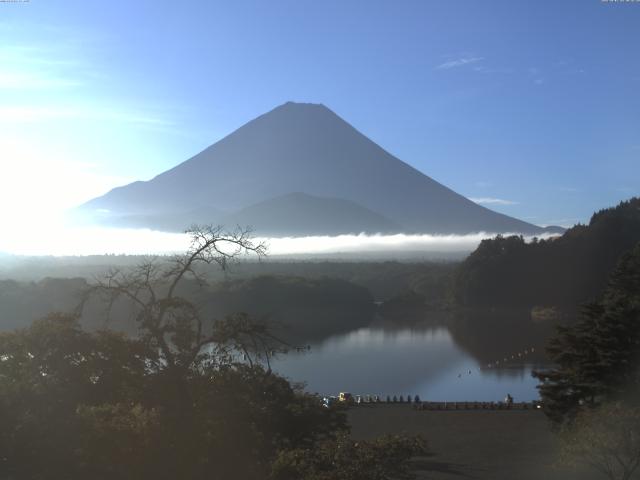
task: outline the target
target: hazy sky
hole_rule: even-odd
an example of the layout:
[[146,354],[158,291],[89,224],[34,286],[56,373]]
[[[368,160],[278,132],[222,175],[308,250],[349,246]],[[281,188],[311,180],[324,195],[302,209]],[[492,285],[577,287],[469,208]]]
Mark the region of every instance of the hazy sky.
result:
[[91,1],[33,0],[23,3],[0,3],[0,211],[5,226],[31,212],[44,212],[51,221],[59,211],[135,179],[147,179],[183,161],[252,118],[288,100],[324,103],[384,148],[449,187],[496,210],[539,224],[568,224],[587,220],[591,212],[640,192],[640,4],[595,0],[475,1],[363,1],[274,0],[248,1]]

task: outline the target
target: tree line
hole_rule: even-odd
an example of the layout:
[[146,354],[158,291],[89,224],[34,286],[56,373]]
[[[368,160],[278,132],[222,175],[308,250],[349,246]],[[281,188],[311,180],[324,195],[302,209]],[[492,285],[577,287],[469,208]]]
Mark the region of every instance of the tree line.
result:
[[[0,478],[19,479],[140,479],[211,478],[339,480],[410,478],[409,459],[425,453],[425,443],[418,437],[389,436],[362,442],[350,440],[345,414],[339,407],[323,408],[320,400],[271,371],[269,359],[291,346],[272,332],[268,324],[242,312],[208,323],[197,305],[180,294],[182,284],[189,279],[203,285],[207,282],[199,266],[214,264],[224,267],[231,258],[244,253],[264,254],[264,246],[252,242],[243,231],[227,234],[218,229],[203,228],[192,231],[193,243],[188,253],[169,262],[146,261],[131,269],[111,272],[86,288],[75,313],[50,315],[28,327],[0,334]],[[107,329],[85,331],[78,322],[83,309],[96,297],[113,306],[119,301],[127,301],[140,334],[134,337]]]
[[568,230],[561,237],[526,242],[522,236],[500,236],[482,241],[478,247],[457,269],[453,276],[451,295],[453,303],[460,306],[473,307],[500,307],[531,308],[535,306],[554,306],[571,308],[597,298],[606,285],[607,278],[622,254],[630,250],[640,239],[640,198],[633,198],[612,208],[605,209],[593,214],[588,225],[578,225]]
[[[289,340],[309,341],[346,330],[362,327],[369,324],[374,312],[374,301],[367,289],[344,280],[333,278],[308,278],[285,276],[264,275],[253,278],[212,282],[202,285],[192,278],[184,279],[179,286],[180,295],[199,306],[207,320],[224,317],[236,312],[244,311],[257,318],[269,318]],[[51,311],[71,311],[79,301],[78,293],[88,288],[92,282],[82,278],[48,278],[37,282],[18,282],[11,280],[0,281],[0,322],[4,330],[27,326],[35,319],[41,318]],[[108,323],[110,328],[135,335],[139,327],[131,320],[130,305],[123,297],[111,304],[98,297],[91,300],[82,313],[81,323],[85,328],[94,329],[104,327],[106,320],[105,310],[110,307],[113,314]],[[127,271],[137,267],[128,267],[120,270]],[[155,259],[154,262],[162,263],[163,259]]]

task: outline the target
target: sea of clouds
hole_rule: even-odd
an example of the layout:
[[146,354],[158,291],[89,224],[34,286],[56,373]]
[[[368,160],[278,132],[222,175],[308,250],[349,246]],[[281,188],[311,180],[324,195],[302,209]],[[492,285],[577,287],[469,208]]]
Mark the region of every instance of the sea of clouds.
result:
[[[0,252],[17,255],[34,256],[77,256],[114,254],[145,255],[158,255],[185,252],[190,245],[190,237],[186,234],[162,232],[144,229],[125,229],[94,227],[67,228],[4,232],[0,237]],[[317,256],[374,254],[384,257],[386,253],[391,257],[400,252],[448,252],[459,255],[474,250],[482,239],[494,237],[495,233],[485,232],[463,235],[433,235],[421,234],[369,235],[365,234],[351,235],[272,238],[255,238],[254,242],[265,242],[269,256]],[[547,238],[553,235],[543,235],[538,238]]]

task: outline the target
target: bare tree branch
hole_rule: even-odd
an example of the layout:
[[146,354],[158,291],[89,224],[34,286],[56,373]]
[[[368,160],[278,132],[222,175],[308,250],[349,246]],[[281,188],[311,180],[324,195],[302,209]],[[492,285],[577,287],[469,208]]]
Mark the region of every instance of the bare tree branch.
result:
[[[188,369],[206,349],[226,357],[231,357],[230,351],[243,352],[251,365],[261,358],[265,358],[269,366],[269,348],[276,349],[274,345],[279,342],[262,324],[252,323],[248,317],[234,317],[221,325],[210,335],[205,335],[203,321],[199,309],[193,303],[179,295],[178,291],[187,278],[194,280],[199,287],[206,286],[206,277],[197,267],[215,264],[224,270],[233,262],[246,255],[254,255],[260,259],[266,255],[266,245],[260,242],[256,243],[251,238],[251,228],[238,228],[228,233],[220,226],[193,226],[186,233],[191,236],[191,243],[185,255],[177,255],[166,261],[153,257],[146,258],[129,271],[111,270],[101,278],[95,280],[84,293],[77,310],[81,313],[91,298],[100,297],[106,302],[108,319],[112,315],[115,304],[123,299],[131,303],[133,315],[144,339],[159,349],[168,367]],[[238,323],[230,329],[232,320]]]

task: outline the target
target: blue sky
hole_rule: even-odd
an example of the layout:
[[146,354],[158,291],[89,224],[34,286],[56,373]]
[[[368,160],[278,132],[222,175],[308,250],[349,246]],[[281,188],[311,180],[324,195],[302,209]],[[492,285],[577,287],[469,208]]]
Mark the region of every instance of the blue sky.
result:
[[600,0],[526,1],[329,1],[307,0],[163,2],[155,0],[93,2],[32,0],[24,3],[0,3],[0,156],[3,169],[0,214],[16,221],[34,212],[55,213],[129,181],[147,179],[183,161],[256,116],[288,100],[323,103],[390,152],[445,185],[496,210],[539,224],[570,224],[587,221],[592,212],[640,192],[640,2],[604,2]]

